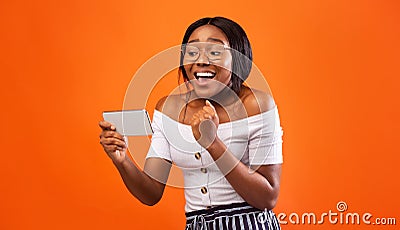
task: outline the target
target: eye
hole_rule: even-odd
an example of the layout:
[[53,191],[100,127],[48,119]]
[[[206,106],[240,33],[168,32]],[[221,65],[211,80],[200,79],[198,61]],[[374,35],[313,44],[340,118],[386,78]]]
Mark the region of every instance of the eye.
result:
[[210,55],[213,56],[221,56],[222,52],[220,51],[210,51]]
[[196,57],[194,56],[198,55],[198,51],[187,51],[186,54],[191,57]]
[[187,47],[186,48],[185,55],[187,55],[187,57],[191,57],[192,58],[198,56],[200,51],[197,47],[193,46],[189,46]]
[[214,45],[209,47],[208,47],[207,51],[209,56],[211,57],[218,58],[222,56],[224,52],[224,50],[223,46],[219,45]]

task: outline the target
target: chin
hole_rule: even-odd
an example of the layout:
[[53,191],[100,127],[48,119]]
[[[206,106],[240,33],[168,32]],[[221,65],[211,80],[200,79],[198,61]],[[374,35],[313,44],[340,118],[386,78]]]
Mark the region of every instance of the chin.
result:
[[218,90],[212,89],[198,89],[194,88],[194,90],[196,94],[199,98],[210,98],[218,94],[219,92]]
[[210,98],[218,94],[226,88],[227,86],[219,81],[212,79],[205,83],[200,83],[196,80],[192,80],[192,83],[191,81],[194,90],[197,96],[201,98]]

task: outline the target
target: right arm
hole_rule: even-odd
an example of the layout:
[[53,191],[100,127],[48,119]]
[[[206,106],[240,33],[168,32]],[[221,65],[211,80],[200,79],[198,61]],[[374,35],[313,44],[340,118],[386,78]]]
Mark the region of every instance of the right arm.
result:
[[161,199],[168,177],[171,166],[171,163],[161,158],[147,158],[144,167],[143,171],[138,168],[126,154],[127,148],[125,141],[122,135],[115,131],[115,127],[110,123],[102,120],[99,124],[102,130],[100,137],[100,142],[104,149],[104,150],[110,158],[118,170],[124,183],[131,194],[137,198],[138,200],[147,205],[154,205]]

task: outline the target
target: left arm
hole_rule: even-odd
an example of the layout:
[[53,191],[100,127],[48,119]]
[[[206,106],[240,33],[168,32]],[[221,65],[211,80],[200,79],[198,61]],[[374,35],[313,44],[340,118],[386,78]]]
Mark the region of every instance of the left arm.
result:
[[[193,134],[200,145],[206,148],[216,163],[220,170],[238,194],[248,203],[254,207],[262,210],[267,209],[269,210],[275,207],[279,193],[280,186],[281,164],[261,165],[248,167],[235,157],[226,146],[218,137],[216,131],[219,124],[219,119],[214,107],[207,101],[205,106],[193,116],[191,123]],[[243,101],[249,116],[271,109],[274,105],[272,97],[257,97],[253,95],[248,99]]]
[[250,168],[244,164],[234,156],[221,140],[217,138],[207,149],[223,174],[238,194],[248,203],[254,207],[261,209],[272,209],[275,207],[279,193],[281,169],[281,164],[265,165],[261,165],[257,167],[254,166]]

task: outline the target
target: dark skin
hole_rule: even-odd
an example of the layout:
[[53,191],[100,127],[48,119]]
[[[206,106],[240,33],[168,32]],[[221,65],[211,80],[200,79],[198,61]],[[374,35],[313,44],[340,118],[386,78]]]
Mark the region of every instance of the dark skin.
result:
[[[208,85],[196,85],[194,73],[201,71],[211,71],[217,73],[213,79],[225,85],[229,84],[231,75],[223,65],[230,65],[228,57],[228,62],[214,64],[209,62],[203,54],[195,63],[186,63],[185,69],[194,89],[190,94],[190,103],[186,103],[186,95],[174,95],[163,98],[156,104],[156,109],[160,111],[179,122],[191,125],[194,137],[210,154],[223,174],[238,194],[249,204],[262,210],[275,208],[280,188],[281,164],[270,165],[248,166],[238,160],[218,137],[216,130],[219,124],[259,114],[275,108],[274,100],[270,94],[245,87],[243,86],[237,98],[232,100],[231,94],[220,87],[209,87],[214,90],[206,90]],[[161,199],[171,166],[170,162],[160,158],[147,158],[142,172],[127,156],[126,151],[127,147],[123,138],[109,122],[101,121],[99,125],[102,129],[100,136],[100,142],[120,173],[123,180],[129,191],[144,204],[154,205]],[[228,41],[224,33],[214,26],[206,25],[195,30],[189,39],[204,42],[222,42],[229,46]],[[236,113],[232,109],[237,102],[242,105],[242,112]],[[218,98],[218,103],[214,102],[213,98]],[[240,114],[235,117],[230,114]],[[205,98],[209,98],[208,103]],[[206,125],[208,129],[203,129]],[[213,82],[208,83],[212,86]]]

